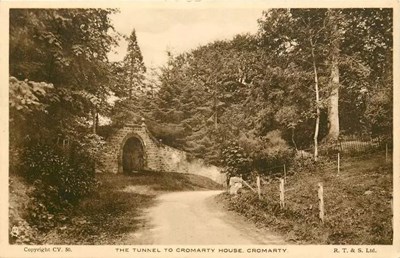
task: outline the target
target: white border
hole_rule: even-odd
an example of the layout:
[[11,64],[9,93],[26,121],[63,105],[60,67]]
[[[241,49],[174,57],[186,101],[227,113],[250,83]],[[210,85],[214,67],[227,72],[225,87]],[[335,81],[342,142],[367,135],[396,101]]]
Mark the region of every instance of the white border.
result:
[[[0,257],[306,257],[310,258],[331,257],[363,257],[386,258],[400,258],[400,237],[399,233],[400,221],[399,213],[400,207],[399,189],[400,177],[399,171],[400,153],[398,148],[400,141],[398,133],[400,128],[399,115],[400,92],[399,83],[399,48],[400,44],[399,33],[399,24],[400,20],[399,13],[399,1],[363,1],[359,0],[335,1],[322,0],[316,1],[300,1],[288,0],[280,2],[268,1],[210,1],[188,0],[184,1],[176,0],[153,0],[151,1],[121,1],[117,2],[97,1],[72,1],[68,2],[54,1],[0,1],[0,35],[4,35],[0,39],[0,114],[1,121],[0,134],[0,169],[1,173],[0,188]],[[258,7],[273,8],[281,7],[350,8],[364,7],[377,8],[382,7],[394,8],[394,60],[394,144],[393,159],[394,169],[394,196],[393,203],[395,216],[394,221],[394,245],[375,245],[362,246],[352,245],[341,246],[311,245],[266,246],[270,248],[287,248],[289,252],[282,254],[225,254],[221,253],[207,254],[192,253],[188,254],[163,252],[159,253],[117,253],[114,248],[119,247],[130,248],[134,246],[60,246],[72,248],[72,253],[59,253],[55,252],[41,253],[29,253],[24,251],[25,245],[8,245],[8,69],[9,33],[8,29],[10,8],[67,8],[104,7],[123,8],[127,7],[146,8],[163,8],[170,9],[174,8],[183,9],[198,8],[202,9],[213,8],[223,8],[227,7],[252,8]],[[375,248],[378,252],[374,254],[355,254],[351,253],[345,254],[334,254],[333,249],[342,247],[351,248]],[[241,248],[245,250],[250,246],[221,246],[216,245],[208,246],[194,245],[196,246],[140,246],[160,249],[167,248],[191,247],[220,248]],[[58,246],[44,246],[51,249]],[[265,246],[251,246],[260,248]]]

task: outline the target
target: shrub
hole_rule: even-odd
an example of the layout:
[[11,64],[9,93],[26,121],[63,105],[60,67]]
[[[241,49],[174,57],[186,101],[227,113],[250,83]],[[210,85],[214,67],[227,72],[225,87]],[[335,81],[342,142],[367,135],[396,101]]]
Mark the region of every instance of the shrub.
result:
[[14,224],[15,225],[10,226],[9,233],[10,244],[37,244],[41,241],[38,240],[38,235],[37,231],[28,224],[27,221],[23,220],[19,220],[18,223]]
[[228,178],[232,176],[236,176],[243,175],[246,179],[251,171],[251,159],[245,154],[244,149],[239,146],[237,142],[230,141],[226,147],[222,151],[222,163],[224,167],[223,172],[227,174]]
[[83,153],[78,152],[73,158],[65,156],[61,150],[54,146],[39,144],[35,144],[31,147],[25,149],[23,157],[22,167],[25,177],[34,185],[33,198],[28,208],[29,212],[29,216],[28,221],[35,225],[41,230],[45,230],[55,225],[56,221],[61,218],[55,215],[77,203],[81,199],[93,191],[96,186],[95,180],[89,165],[91,159]]
[[239,140],[239,144],[245,151],[249,155],[252,160],[252,169],[256,170],[263,173],[272,173],[271,168],[279,167],[286,163],[287,164],[291,162],[294,153],[285,140],[282,139],[280,130],[269,131],[265,136],[246,135],[242,135]]

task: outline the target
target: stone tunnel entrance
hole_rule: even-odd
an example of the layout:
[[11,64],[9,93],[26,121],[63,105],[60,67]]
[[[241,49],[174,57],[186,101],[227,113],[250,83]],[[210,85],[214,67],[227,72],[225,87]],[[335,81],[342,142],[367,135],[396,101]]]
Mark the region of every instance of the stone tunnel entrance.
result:
[[144,165],[145,160],[144,155],[144,150],[142,142],[136,137],[130,137],[125,143],[123,147],[122,160],[122,168],[124,173],[129,173],[138,172],[144,169]]
[[138,171],[150,171],[173,172],[195,174],[201,175],[209,178],[221,184],[225,182],[224,174],[221,173],[219,168],[205,164],[201,159],[188,160],[186,152],[176,149],[160,143],[150,134],[143,122],[142,125],[130,124],[125,125],[108,138],[99,166],[96,166],[98,172],[123,173],[130,173]]

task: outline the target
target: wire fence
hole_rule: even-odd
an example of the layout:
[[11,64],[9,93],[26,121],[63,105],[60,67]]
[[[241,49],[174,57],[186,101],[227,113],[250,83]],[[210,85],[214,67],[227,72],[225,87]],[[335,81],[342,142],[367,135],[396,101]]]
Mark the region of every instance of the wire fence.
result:
[[[352,157],[360,157],[380,152],[385,152],[387,160],[391,159],[393,145],[392,141],[385,141],[378,139],[348,138],[344,140],[343,139],[331,144],[323,144],[317,147],[317,159],[336,159],[339,154],[342,159]],[[297,156],[301,158],[314,158],[315,152],[315,148],[311,146],[311,148],[299,150],[297,152]]]
[[[366,138],[347,138],[332,144],[318,146],[318,156],[317,161],[315,161],[314,154],[314,148],[298,150],[296,155],[297,159],[310,160],[314,162],[314,164],[328,162],[335,173],[339,174],[343,169],[347,169],[347,166],[352,164],[356,160],[361,160],[370,157],[379,157],[379,162],[383,162],[388,163],[392,162],[393,143],[390,141],[383,141],[378,139]],[[256,187],[255,183],[267,184],[280,181],[282,178],[285,184],[286,183],[288,174],[293,174],[305,168],[294,162],[289,164],[283,164],[264,168],[264,172],[256,178],[250,179],[251,184]]]
[[[320,146],[319,151],[319,158],[317,162],[328,162],[321,172],[310,177],[306,175],[303,177],[302,173],[295,174],[304,168],[296,167],[296,163],[273,166],[265,168],[266,173],[257,175],[255,179],[246,183],[253,192],[257,194],[259,199],[267,200],[271,203],[276,203],[281,210],[290,206],[290,210],[306,220],[312,220],[317,219],[324,224],[327,210],[329,221],[340,221],[343,228],[350,226],[350,222],[340,217],[338,209],[343,209],[350,214],[354,215],[353,221],[357,221],[357,213],[373,212],[368,205],[368,196],[378,189],[376,185],[370,183],[374,180],[381,180],[379,194],[384,195],[376,205],[388,213],[393,212],[385,200],[391,199],[390,192],[389,167],[392,161],[393,143],[388,141],[347,139],[330,145]],[[337,194],[344,192],[350,194],[352,199],[356,200],[360,207],[355,208],[344,204],[343,199]],[[300,159],[314,159],[312,147],[311,149],[298,151]],[[377,168],[369,171],[367,175],[358,167],[363,166],[364,172],[368,167],[367,162],[372,165],[379,164]],[[362,184],[357,184],[360,178],[370,177],[369,182],[371,188]],[[379,168],[383,163],[386,168],[385,174],[381,177]]]

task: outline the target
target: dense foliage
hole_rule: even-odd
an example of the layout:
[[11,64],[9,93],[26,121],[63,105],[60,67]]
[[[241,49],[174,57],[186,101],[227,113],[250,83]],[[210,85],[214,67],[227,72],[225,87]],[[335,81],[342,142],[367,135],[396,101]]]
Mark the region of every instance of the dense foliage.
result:
[[[25,219],[40,230],[47,230],[63,219],[61,214],[70,207],[92,192],[96,185],[94,177],[95,163],[103,141],[96,133],[98,122],[98,114],[107,114],[109,107],[107,100],[114,90],[111,73],[111,65],[106,55],[117,42],[118,34],[114,33],[108,16],[115,11],[106,9],[11,9],[10,14],[10,79],[9,83],[10,127],[10,173],[22,175],[34,189]],[[25,234],[20,232],[21,237]]]
[[163,125],[163,131],[157,136],[167,143],[188,151],[215,164],[222,165],[221,159],[229,150],[229,142],[233,140],[251,157],[250,170],[264,171],[268,167],[286,162],[293,157],[293,150],[315,148],[315,160],[318,155],[318,145],[337,141],[343,136],[349,135],[391,138],[392,118],[392,9],[272,9],[264,12],[259,21],[259,32],[255,35],[237,35],[232,40],[216,41],[179,55],[170,54],[169,62],[161,69],[159,90],[154,98],[150,113],[144,114],[147,119]]
[[48,229],[64,217],[59,217],[58,212],[62,211],[76,204],[95,189],[96,184],[90,163],[85,162],[88,158],[85,153],[76,148],[73,152],[75,156],[66,157],[62,150],[55,149],[54,146],[37,145],[25,150],[23,154],[24,159],[21,163],[21,171],[23,171],[24,175],[35,187],[33,194],[34,202],[29,206],[30,222],[37,225],[38,229],[43,230]]
[[[88,9],[15,9],[10,12],[10,76],[14,76],[10,80],[10,125],[14,130],[10,131],[11,145],[22,139],[26,139],[53,144],[64,140],[69,143],[81,141],[82,137],[96,131],[89,131],[90,125],[95,129],[97,125],[97,113],[106,113],[109,105],[107,99],[113,89],[110,85],[110,64],[107,58],[107,54],[112,46],[116,44],[116,38],[110,34],[111,26],[108,16],[114,10]],[[35,94],[34,102],[30,98],[29,90]],[[29,109],[33,105],[40,105],[41,109]],[[52,85],[51,90],[40,85]],[[24,142],[18,142],[18,146],[24,146]],[[19,99],[18,105],[15,105],[15,99]],[[25,80],[27,85],[21,82]]]
[[238,144],[234,142],[230,142],[228,146],[226,146],[222,152],[222,163],[224,166],[224,171],[228,178],[234,176],[242,176],[246,178],[250,172],[250,167],[251,159],[247,156],[242,148],[238,146]]

